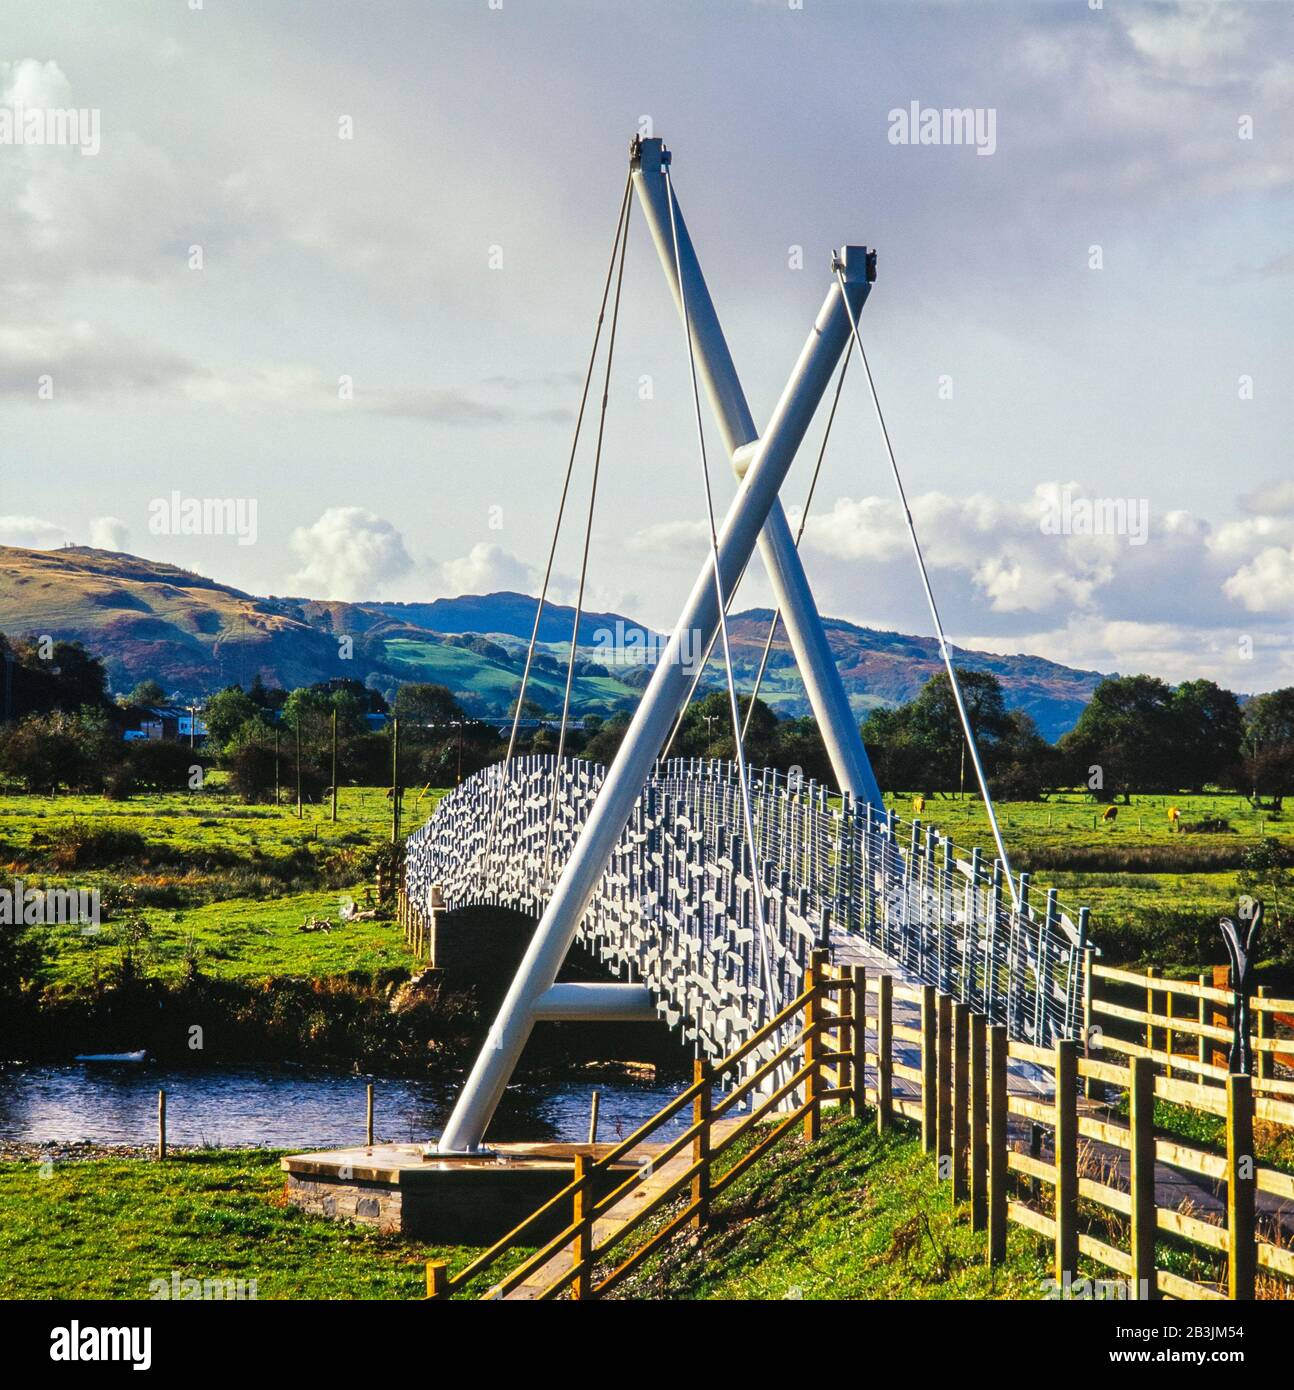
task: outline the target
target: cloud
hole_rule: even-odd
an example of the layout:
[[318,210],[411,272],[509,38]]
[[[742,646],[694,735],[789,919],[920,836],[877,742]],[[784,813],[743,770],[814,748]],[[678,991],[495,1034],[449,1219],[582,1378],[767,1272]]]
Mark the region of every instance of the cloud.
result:
[[129,529],[124,521],[112,516],[94,517],[89,524],[89,544],[94,548],[117,552],[126,552],[129,544]]
[[292,577],[293,584],[311,590],[311,596],[350,601],[377,598],[385,585],[406,575],[414,567],[400,534],[391,523],[358,506],[329,508],[310,526],[294,530],[290,545],[304,564]]
[[529,592],[535,582],[534,571],[525,563],[496,543],[479,542],[475,545],[467,555],[444,562],[441,567],[443,582],[448,593],[453,595],[489,593],[504,590]]
[[1265,482],[1241,497],[1240,504],[1245,511],[1257,515],[1294,517],[1294,479],[1278,479]]
[[1239,602],[1251,613],[1280,613],[1288,616],[1294,609],[1294,550],[1273,546],[1263,550],[1248,564],[1244,565],[1224,582],[1223,589],[1227,596]]
[[56,524],[36,517],[17,515],[2,515],[0,519],[0,544],[33,549],[48,549],[63,544],[67,539],[67,532]]

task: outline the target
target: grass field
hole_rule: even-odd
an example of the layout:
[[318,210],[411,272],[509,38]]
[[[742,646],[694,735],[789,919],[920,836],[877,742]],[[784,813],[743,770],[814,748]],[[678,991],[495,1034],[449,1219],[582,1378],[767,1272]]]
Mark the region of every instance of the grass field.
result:
[[[127,947],[150,976],[177,977],[193,958],[205,974],[231,978],[290,974],[318,977],[411,964],[400,930],[392,921],[341,922],[342,904],[372,895],[371,853],[389,841],[390,804],[382,788],[344,788],[339,794],[339,822],[331,823],[328,806],[305,806],[299,820],[294,805],[246,806],[224,792],[217,774],[204,791],[141,795],[117,802],[94,796],[0,795],[0,875],[22,878],[29,888],[69,887],[100,890],[104,913],[101,931],[87,933],[77,924],[47,927],[52,985],[84,987],[116,964]],[[431,814],[443,791],[415,789],[406,794],[404,829],[416,829]],[[329,921],[327,931],[301,931],[310,919]]]
[[[317,977],[353,970],[368,972],[409,962],[399,932],[388,922],[340,924],[341,904],[371,891],[373,855],[389,841],[390,803],[383,788],[343,788],[338,823],[330,822],[328,805],[306,806],[300,820],[292,804],[247,807],[228,794],[214,773],[204,791],[135,796],[120,802],[93,796],[0,795],[0,876],[21,877],[32,887],[98,888],[106,919],[98,936],[84,936],[77,926],[50,928],[53,983],[77,988],[93,981],[129,947],[149,974],[176,976],[194,959],[205,973],[231,978],[289,974]],[[1137,797],[1108,823],[1090,800],[1073,793],[1038,803],[1003,803],[998,814],[1014,868],[1029,869],[1039,890],[1054,885],[1071,917],[1082,904],[1093,910],[1093,933],[1110,963],[1153,964],[1187,974],[1223,958],[1217,918],[1233,909],[1242,886],[1268,899],[1267,955],[1279,940],[1275,909],[1294,907],[1294,875],[1285,869],[1269,886],[1240,878],[1243,854],[1262,839],[1271,839],[1294,861],[1294,820],[1256,811],[1242,797]],[[985,809],[976,798],[927,799],[919,817],[966,847],[992,845]],[[413,830],[430,815],[444,791],[412,788],[405,798],[404,829]],[[1213,821],[1216,827],[1199,833],[1174,830],[1166,812],[1178,806],[1184,826]],[[916,814],[913,796],[886,799],[905,818]],[[306,933],[300,927],[311,918],[332,920],[332,930]]]
[[878,1139],[873,1126],[850,1118],[828,1122],[819,1141],[808,1148],[796,1141],[777,1147],[770,1157],[753,1165],[715,1204],[713,1222],[700,1247],[678,1240],[623,1288],[623,1297],[678,1299],[1036,1299],[1044,1296],[1043,1281],[1050,1272],[1045,1242],[1019,1227],[1010,1227],[1007,1262],[992,1270],[985,1263],[985,1239],[950,1203],[948,1186],[937,1182],[934,1158],[921,1152],[919,1140],[904,1130]]
[[176,1155],[163,1164],[141,1159],[90,1159],[42,1166],[35,1163],[0,1163],[0,1299],[145,1299],[152,1279],[184,1278],[256,1280],[257,1299],[419,1298],[425,1287],[424,1260],[432,1258],[462,1259],[462,1250],[419,1246],[354,1225],[305,1215],[283,1200],[284,1177],[276,1153],[265,1151],[214,1151]]

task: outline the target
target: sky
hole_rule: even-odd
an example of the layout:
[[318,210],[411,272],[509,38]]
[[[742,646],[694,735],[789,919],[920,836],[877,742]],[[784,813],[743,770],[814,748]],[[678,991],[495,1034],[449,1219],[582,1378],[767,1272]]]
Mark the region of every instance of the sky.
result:
[[[757,423],[767,419],[830,283],[831,248],[849,242],[877,247],[879,275],[859,323],[949,636],[956,644],[1178,680],[1205,675],[1243,692],[1294,684],[1294,390],[1294,5],[1283,3],[860,3],[856,0],[450,0],[387,2],[8,0],[0,42],[0,544],[92,544],[176,563],[256,593],[409,600],[503,588],[537,591],[547,553],[633,134],[665,138],[677,192]],[[633,214],[585,601],[667,629],[706,556],[707,531],[684,340],[655,252]],[[848,379],[801,547],[822,612],[893,631],[931,632],[877,425],[857,370]],[[592,457],[588,433],[578,457],[552,593],[574,598]],[[175,525],[186,501],[236,501],[241,535]],[[822,409],[786,483],[783,501],[796,520],[826,420]],[[706,408],[715,504],[726,508],[735,487]],[[765,605],[770,593],[756,560],[736,602]],[[40,112],[47,143],[16,142],[19,117]],[[61,144],[42,113],[85,112]],[[973,113],[966,142],[943,112]]]

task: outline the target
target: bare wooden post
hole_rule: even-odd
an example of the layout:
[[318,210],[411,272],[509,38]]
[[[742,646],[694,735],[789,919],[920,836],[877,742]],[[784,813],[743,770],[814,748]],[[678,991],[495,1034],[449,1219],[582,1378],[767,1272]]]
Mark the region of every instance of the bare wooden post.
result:
[[[1225,991],[1231,990],[1231,974],[1229,965],[1213,966],[1213,987]],[[1218,1027],[1229,1028],[1231,1023],[1229,1006],[1223,1004],[1214,1004],[1213,1023]],[[1229,1062],[1227,1054],[1217,1042],[1212,1042],[1211,1047],[1211,1059],[1214,1065],[1227,1066]]]
[[1157,1297],[1157,1279],[1155,1263],[1156,1219],[1155,1188],[1155,1145],[1153,1120],[1154,1098],[1154,1063],[1148,1058],[1130,1058],[1130,1156],[1132,1297],[1140,1299]]
[[595,1089],[592,1093],[591,1099],[588,1138],[589,1145],[596,1144],[599,1115],[600,1097],[599,1091]]
[[972,1230],[984,1230],[987,1224],[987,1089],[986,1016],[977,1012],[970,1016],[969,1051],[969,1090],[970,1104],[969,1127],[970,1189]]
[[366,1089],[366,1146],[371,1148],[374,1143],[374,1088],[373,1083],[369,1082]]
[[991,1024],[988,1029],[989,1056],[988,1137],[989,1188],[988,1197],[989,1264],[1001,1263],[1006,1258],[1008,1133],[1007,1084],[1008,1047],[1006,1027],[1002,1024]]
[[1148,1051],[1154,1052],[1154,1028],[1150,1018],[1155,1013],[1153,981],[1158,974],[1157,967],[1148,967],[1146,971],[1147,986],[1145,1007],[1147,1016],[1145,1027],[1145,1046]]
[[965,1201],[969,1195],[967,1168],[969,1141],[969,1033],[971,1012],[968,1003],[957,1001],[953,1007],[953,1065],[951,1155],[952,1199],[954,1203]]
[[[1257,1038],[1259,1045],[1255,1050],[1256,1054],[1255,1062],[1257,1077],[1261,1082],[1270,1079],[1272,1060],[1271,1055],[1263,1045],[1271,1035],[1269,1016],[1265,1010],[1259,1009],[1257,1013]],[[1258,999],[1267,998],[1268,991],[1267,986],[1259,986],[1257,990]]]
[[950,995],[941,992],[938,998],[937,1023],[936,1134],[936,1155],[939,1179],[944,1180],[952,1178],[952,1075],[953,1071],[952,1000]]
[[851,986],[849,993],[850,1001],[850,1011],[854,1019],[851,1031],[851,1114],[858,1119],[864,1115],[866,1092],[866,974],[864,966],[853,965],[849,967]]
[[[1202,1030],[1197,1037],[1197,1061],[1201,1064],[1205,1064],[1210,1060],[1208,1041]],[[1197,1020],[1202,1029],[1209,1021],[1209,1009],[1207,1000],[1202,994],[1198,1000],[1198,1016]],[[1197,982],[1202,989],[1208,986],[1210,977],[1204,973],[1200,973],[1197,978]]]
[[1076,1277],[1078,1248],[1077,1079],[1077,1046],[1073,1039],[1059,1039],[1056,1044],[1055,1077],[1055,1220],[1056,1224],[1055,1277],[1057,1283],[1063,1285],[1067,1274],[1070,1280]]
[[[1172,1062],[1174,1043],[1174,1033],[1171,1022],[1166,1025],[1165,1032],[1165,1039],[1167,1059],[1165,1073],[1170,1079],[1173,1075]],[[1173,1016],[1173,992],[1165,989],[1164,996],[1164,1012],[1166,1017],[1171,1020]]]
[[448,1299],[449,1295],[448,1286],[448,1265],[446,1261],[440,1260],[428,1260],[426,1264],[426,1299]]
[[877,1134],[885,1134],[891,1126],[893,1103],[893,1028],[892,1015],[893,979],[889,974],[879,976],[877,998]]
[[934,986],[927,984],[921,987],[921,1001],[920,1024],[921,1029],[922,1117],[922,1145],[924,1153],[936,1152],[937,1128],[937,1059],[936,1050],[937,1016],[936,993]]
[[804,1012],[805,1097],[806,1105],[803,1132],[806,1142],[815,1142],[820,1134],[821,1049],[818,1030],[824,1013],[821,986],[825,970],[827,952],[820,950],[810,952],[805,984],[809,993]]
[[1256,1183],[1253,1132],[1254,1109],[1251,1076],[1232,1073],[1226,1079],[1227,1107],[1227,1157],[1228,1275],[1229,1295],[1232,1300],[1252,1300],[1255,1296],[1256,1261],[1255,1198]]
[[710,1064],[706,1059],[695,1059],[692,1079],[700,1088],[693,1102],[693,1125],[698,1128],[692,1144],[692,1159],[697,1168],[692,1180],[692,1201],[695,1207],[690,1223],[693,1230],[699,1231],[708,1223],[710,1195],[711,1102],[712,1078]]
[[582,1154],[576,1154],[574,1161],[574,1177],[576,1185],[573,1196],[573,1220],[576,1228],[573,1244],[573,1262],[577,1272],[572,1287],[572,1298],[587,1299],[591,1296],[592,1274],[592,1196],[589,1172],[592,1160]]
[[164,1160],[167,1155],[166,1120],[166,1093],[164,1089],[159,1089],[157,1100],[157,1138],[156,1155],[159,1160]]

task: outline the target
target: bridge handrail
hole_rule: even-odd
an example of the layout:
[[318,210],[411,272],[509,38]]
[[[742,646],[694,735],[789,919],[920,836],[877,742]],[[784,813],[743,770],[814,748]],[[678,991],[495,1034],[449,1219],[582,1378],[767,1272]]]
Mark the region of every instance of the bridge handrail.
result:
[[[593,1216],[607,1209],[643,1180],[640,1169],[600,1198],[594,1198],[595,1179],[637,1148],[688,1104],[703,1099],[709,1111],[709,1094],[719,1076],[737,1067],[755,1048],[777,1035],[800,1012],[809,1014],[809,1025],[782,1043],[756,1074],[746,1079],[736,1094],[744,1094],[766,1074],[787,1063],[814,1033],[851,1024],[852,1016],[813,1019],[813,1004],[826,1004],[842,986],[841,977],[830,978],[823,959],[809,987],[737,1049],[713,1066],[699,1063],[694,1081],[634,1131],[605,1153],[578,1164],[576,1176],[526,1218],[455,1274],[444,1278],[441,1291],[428,1297],[449,1297],[493,1266],[504,1254],[520,1245],[525,1234],[560,1204],[573,1202],[577,1195],[585,1196]],[[831,1058],[821,1055],[811,1058],[759,1104],[737,1129],[708,1149],[711,1158],[718,1156],[739,1136]],[[489,1293],[494,1298],[512,1290],[577,1235],[580,1221],[571,1221],[499,1281]],[[697,1136],[697,1121],[650,1158],[654,1166],[664,1164]],[[823,1088],[810,1086],[810,1095],[791,1113],[792,1119],[803,1118]],[[633,1227],[627,1224],[615,1232],[615,1239],[590,1252],[596,1256],[619,1243]],[[658,1193],[634,1219],[634,1226],[657,1209],[665,1197]],[[548,1297],[566,1286],[561,1281],[546,1292]],[[724,1111],[732,1104],[734,1095],[724,1097]]]

